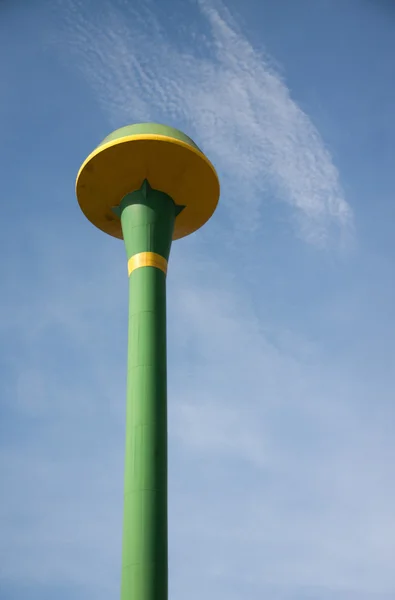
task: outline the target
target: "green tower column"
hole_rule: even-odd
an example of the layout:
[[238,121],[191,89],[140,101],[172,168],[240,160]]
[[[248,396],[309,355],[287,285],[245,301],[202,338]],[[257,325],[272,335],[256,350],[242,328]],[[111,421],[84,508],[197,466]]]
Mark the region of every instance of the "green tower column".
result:
[[126,438],[121,600],[167,600],[167,394],[166,363],[166,267],[169,256],[177,208],[171,198],[165,194],[151,189],[146,180],[141,189],[128,195],[123,199],[119,208],[129,267],[129,332],[127,390]]
[[121,600],[167,600],[168,592],[167,529],[167,406],[166,339],[166,270],[172,241],[189,235],[204,225],[215,211],[219,197],[219,182],[214,167],[194,142],[179,130],[156,123],[143,123],[124,127],[110,134],[84,161],[77,176],[76,191],[79,204],[86,217],[99,229],[116,238],[124,239],[128,260],[129,282],[129,324],[124,507]]

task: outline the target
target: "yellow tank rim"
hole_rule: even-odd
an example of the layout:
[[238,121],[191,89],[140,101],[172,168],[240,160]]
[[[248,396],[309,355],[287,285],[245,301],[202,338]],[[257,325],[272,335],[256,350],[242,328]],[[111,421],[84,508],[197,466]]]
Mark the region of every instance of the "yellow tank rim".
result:
[[125,195],[139,189],[146,178],[152,188],[168,194],[176,204],[185,207],[176,218],[173,239],[178,239],[191,234],[207,222],[215,210],[219,199],[220,189],[218,177],[213,165],[197,147],[174,137],[149,133],[124,136],[101,144],[84,161],[77,176],[76,191],[78,202],[85,216],[99,229],[117,238],[123,239],[120,220],[111,209],[117,206]]

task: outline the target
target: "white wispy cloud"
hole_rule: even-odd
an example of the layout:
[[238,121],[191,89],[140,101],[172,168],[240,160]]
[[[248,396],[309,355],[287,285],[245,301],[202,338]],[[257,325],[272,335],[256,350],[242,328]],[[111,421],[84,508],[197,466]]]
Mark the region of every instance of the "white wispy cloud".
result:
[[[319,133],[307,115],[292,98],[285,82],[262,49],[255,48],[222,3],[200,0],[197,4],[200,14],[195,14],[200,29],[192,25],[182,45],[169,37],[176,32],[167,33],[162,27],[150,2],[136,8],[113,2],[104,3],[104,9],[97,13],[85,12],[83,3],[75,1],[67,3],[66,20],[67,34],[61,43],[76,51],[76,61],[100,102],[111,118],[114,127],[133,121],[162,120],[178,126],[181,122],[214,162],[220,172],[226,204],[225,210],[230,209],[239,227],[253,229],[259,222],[266,200],[281,200],[293,207],[299,233],[308,241],[321,246],[336,232],[343,236],[352,226],[352,212],[344,197],[337,170]],[[199,32],[203,24],[210,28],[207,36]],[[195,4],[188,4],[181,10],[196,11]],[[243,198],[233,193],[235,186],[243,190]]]

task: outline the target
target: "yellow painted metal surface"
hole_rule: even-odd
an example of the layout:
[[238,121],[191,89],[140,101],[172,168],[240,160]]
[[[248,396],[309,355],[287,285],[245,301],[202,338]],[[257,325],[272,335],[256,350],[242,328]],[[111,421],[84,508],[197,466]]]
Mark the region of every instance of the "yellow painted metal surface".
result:
[[185,142],[165,135],[149,134],[137,134],[119,138],[103,144],[90,154],[83,164],[77,177],[76,188],[77,197],[81,208],[85,215],[95,226],[114,237],[123,238],[120,219],[113,213],[112,208],[117,206],[125,195],[140,188],[144,179],[148,180],[151,187],[169,195],[178,206],[186,206],[176,218],[173,239],[181,238],[197,230],[208,221],[217,206],[219,195],[219,181],[214,167],[201,151]]
[[136,269],[143,267],[154,267],[162,270],[166,275],[167,271],[167,261],[164,257],[159,254],[152,252],[142,252],[132,256],[128,262],[128,272],[129,276]]

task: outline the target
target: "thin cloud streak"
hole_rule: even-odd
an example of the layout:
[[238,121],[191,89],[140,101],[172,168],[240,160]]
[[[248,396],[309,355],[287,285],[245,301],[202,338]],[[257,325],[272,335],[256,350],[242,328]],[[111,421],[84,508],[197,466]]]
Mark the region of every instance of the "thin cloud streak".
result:
[[[75,51],[84,76],[92,87],[115,128],[130,121],[164,120],[175,125],[182,123],[213,160],[223,178],[223,191],[226,196],[226,204],[239,228],[252,230],[257,227],[265,204],[264,199],[278,199],[292,207],[299,233],[306,241],[319,246],[327,245],[334,236],[344,239],[352,230],[352,212],[344,197],[337,170],[316,128],[290,95],[290,91],[263,51],[253,47],[221,2],[212,3],[201,0],[197,4],[201,16],[209,27],[210,35],[205,37],[193,30],[184,45],[181,50],[163,30],[149,3],[137,10],[129,6],[127,23],[121,16],[116,3],[108,3],[104,12],[89,18],[80,2],[69,2],[64,23],[67,46]],[[243,200],[233,194],[235,185],[244,190]]]

